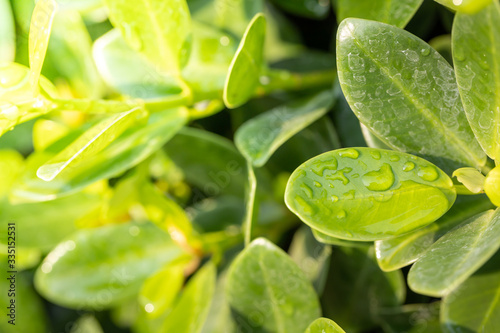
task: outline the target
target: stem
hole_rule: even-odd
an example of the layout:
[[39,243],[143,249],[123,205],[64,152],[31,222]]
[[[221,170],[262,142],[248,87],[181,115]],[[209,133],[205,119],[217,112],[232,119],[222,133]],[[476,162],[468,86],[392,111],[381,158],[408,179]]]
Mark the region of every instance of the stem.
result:
[[191,96],[184,94],[169,96],[168,97],[149,100],[144,101],[145,107],[151,112],[155,112],[162,111],[168,109],[173,108],[190,105],[192,100]]
[[269,70],[265,75],[261,76],[261,84],[257,90],[257,95],[265,95],[278,90],[300,90],[323,87],[332,86],[337,76],[337,70],[331,70],[317,71],[305,73],[295,73],[285,70]]
[[128,111],[135,107],[142,106],[145,104],[139,100],[115,101],[116,100],[101,100],[79,99],[65,99],[53,98],[52,100],[57,106],[54,111],[60,111],[71,110],[84,112],[89,113],[118,113]]
[[248,175],[249,186],[248,193],[245,219],[244,223],[245,227],[244,235],[245,247],[249,245],[251,241],[252,226],[254,209],[256,189],[256,179],[252,164],[249,160],[247,163]]

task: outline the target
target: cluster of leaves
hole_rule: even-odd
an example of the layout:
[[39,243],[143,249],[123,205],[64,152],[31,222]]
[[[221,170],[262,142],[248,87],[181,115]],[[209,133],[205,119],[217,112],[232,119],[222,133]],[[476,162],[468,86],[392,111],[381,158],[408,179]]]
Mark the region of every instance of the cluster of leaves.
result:
[[[500,165],[500,96],[500,5],[498,0],[436,0],[450,9],[424,0],[271,0],[83,0],[0,0],[0,242],[3,271],[17,270],[17,326],[0,321],[1,332],[46,332],[63,327],[69,331],[112,331],[202,333],[239,332],[315,333],[320,332],[496,332],[500,330],[500,210]],[[307,50],[282,11],[314,19],[322,19],[333,10],[338,20],[335,55]],[[428,43],[403,29],[415,15],[422,30],[433,26],[438,11],[452,32]],[[8,261],[7,223],[16,224],[16,261]],[[4,292],[0,305],[5,310],[10,299]],[[2,290],[9,289],[8,280],[1,279]]]

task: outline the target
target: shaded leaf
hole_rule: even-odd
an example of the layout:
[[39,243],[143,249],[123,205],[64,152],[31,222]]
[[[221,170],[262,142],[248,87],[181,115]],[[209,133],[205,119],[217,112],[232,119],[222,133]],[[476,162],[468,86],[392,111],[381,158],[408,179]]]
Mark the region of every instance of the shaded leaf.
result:
[[310,18],[323,18],[327,15],[330,8],[330,2],[322,0],[273,0],[272,2],[287,11],[293,14]]

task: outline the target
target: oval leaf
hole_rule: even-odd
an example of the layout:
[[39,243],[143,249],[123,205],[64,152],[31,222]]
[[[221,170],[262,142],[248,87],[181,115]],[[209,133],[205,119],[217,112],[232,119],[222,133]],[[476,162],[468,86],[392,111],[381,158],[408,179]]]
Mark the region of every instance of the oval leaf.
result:
[[266,239],[260,238],[252,242],[234,261],[229,269],[226,285],[226,292],[229,303],[236,318],[237,325],[242,329],[250,327],[254,330],[281,333],[303,333],[308,324],[320,316],[320,306],[316,293],[305,275],[286,253]]
[[333,102],[333,93],[330,91],[326,91],[309,98],[303,99],[294,103],[276,108],[270,111],[264,113],[244,123],[237,131],[235,135],[235,143],[239,150],[254,166],[258,167],[263,166],[277,149],[290,138],[327,113]]
[[189,9],[185,0],[171,0],[167,1],[157,0],[138,0],[131,6],[130,2],[125,0],[104,0],[109,10],[110,19],[114,26],[120,29],[124,38],[132,48],[143,54],[154,64],[165,71],[175,76],[179,73],[182,64],[187,58],[188,54],[187,50],[190,43],[191,21]]
[[449,232],[434,244],[412,267],[408,276],[408,283],[412,290],[422,294],[438,297],[445,295],[462,283],[488,260],[500,248],[500,211],[489,210],[468,220],[464,224]]
[[475,15],[457,14],[454,22],[452,36],[453,57],[459,89],[464,105],[465,112],[476,137],[484,150],[492,159],[499,160],[500,156],[500,60],[499,56],[500,52],[500,3],[496,0]]
[[373,20],[404,28],[416,12],[424,0],[400,0],[396,1],[388,0],[358,0],[354,2],[349,0],[337,0],[337,20],[340,22],[349,17]]
[[296,169],[288,181],[285,198],[288,208],[313,228],[328,235],[349,240],[366,241],[386,239],[406,233],[424,226],[436,220],[448,210],[455,200],[456,196],[451,179],[442,171],[430,163],[412,155],[384,150],[368,148],[348,148],[325,153],[306,162]]
[[441,311],[441,322],[446,331],[455,333],[466,332],[474,332],[493,333],[497,332],[500,325],[500,252],[493,256],[484,266],[462,284],[443,299]]
[[325,318],[319,318],[313,322],[307,329],[305,333],[345,333],[345,331],[338,325],[333,321],[329,319]]
[[423,41],[404,30],[382,23],[357,19],[347,19],[340,25],[337,37],[337,61],[341,86],[352,109],[361,122],[388,145],[403,152],[418,154],[433,162],[448,172],[464,166],[473,166],[480,169],[486,162],[486,156],[477,142],[467,121],[459,96],[454,71],[444,58]]
[[263,14],[257,14],[249,24],[236,53],[230,65],[226,80],[223,95],[224,104],[229,108],[235,108],[247,102],[248,99],[253,96],[259,84],[260,77],[264,64],[264,46],[266,31],[266,20]]
[[92,229],[81,230],[72,237],[61,243],[49,253],[37,271],[35,277],[35,285],[37,289],[44,297],[57,304],[69,307],[97,309],[103,309],[117,304],[139,292],[142,282],[151,274],[163,266],[186,255],[170,238],[167,234],[150,224],[141,224],[128,223],[119,225],[113,225]]

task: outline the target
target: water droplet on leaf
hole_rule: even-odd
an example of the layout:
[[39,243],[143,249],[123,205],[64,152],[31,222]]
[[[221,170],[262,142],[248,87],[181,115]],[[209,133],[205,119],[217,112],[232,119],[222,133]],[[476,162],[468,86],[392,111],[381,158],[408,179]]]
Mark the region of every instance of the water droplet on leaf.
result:
[[394,174],[389,164],[384,163],[379,171],[372,171],[367,173],[362,177],[362,181],[365,186],[370,190],[375,191],[384,191],[389,189],[394,183],[395,179]]
[[424,167],[420,167],[420,169],[418,172],[418,176],[422,179],[426,181],[435,181],[439,176],[439,175],[436,169],[432,166],[422,166]]

